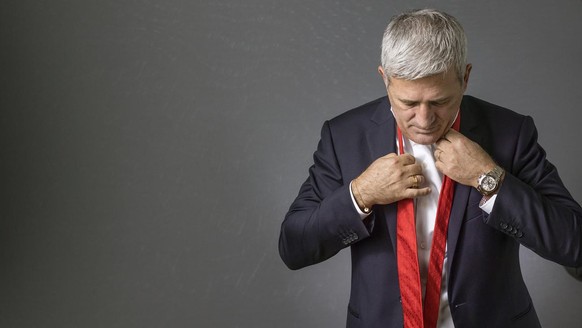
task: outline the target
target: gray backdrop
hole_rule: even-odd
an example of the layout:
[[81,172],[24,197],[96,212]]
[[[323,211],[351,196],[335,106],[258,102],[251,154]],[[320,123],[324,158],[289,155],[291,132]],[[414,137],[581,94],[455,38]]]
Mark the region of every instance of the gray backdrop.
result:
[[[377,72],[381,34],[389,18],[407,8],[434,7],[450,12],[464,24],[470,43],[470,60],[474,65],[468,93],[533,116],[540,131],[540,141],[576,199],[582,200],[581,150],[579,146],[582,94],[579,90],[582,73],[582,0],[543,1],[394,1],[134,0],[77,1],[3,0],[0,4],[0,174],[0,327],[342,327],[345,321],[350,269],[348,250],[324,263],[295,272],[288,270],[277,255],[279,225],[306,174],[324,120],[385,93]],[[581,327],[582,286],[559,267],[526,250],[522,252],[523,271],[544,327]]]

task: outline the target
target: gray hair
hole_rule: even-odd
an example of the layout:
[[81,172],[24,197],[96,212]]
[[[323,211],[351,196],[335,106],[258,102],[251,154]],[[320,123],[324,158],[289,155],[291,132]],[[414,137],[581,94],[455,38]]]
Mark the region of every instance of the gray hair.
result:
[[467,42],[465,33],[459,22],[451,15],[432,9],[423,9],[408,12],[398,15],[392,19],[385,30],[382,42],[381,64],[387,76],[409,80],[413,80],[445,72],[454,68],[461,82],[463,80],[467,59]]

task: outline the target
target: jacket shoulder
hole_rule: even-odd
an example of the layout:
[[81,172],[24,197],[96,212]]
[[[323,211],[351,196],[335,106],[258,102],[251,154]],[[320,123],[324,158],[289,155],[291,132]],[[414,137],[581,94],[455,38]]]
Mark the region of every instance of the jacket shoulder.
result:
[[509,109],[486,101],[470,95],[464,95],[462,101],[461,108],[470,111],[475,112],[482,122],[490,122],[501,121],[510,122],[521,121],[527,116]]
[[391,118],[390,105],[387,97],[384,96],[349,110],[333,118],[328,121],[332,128],[340,128],[368,126],[372,120],[372,122],[381,123]]

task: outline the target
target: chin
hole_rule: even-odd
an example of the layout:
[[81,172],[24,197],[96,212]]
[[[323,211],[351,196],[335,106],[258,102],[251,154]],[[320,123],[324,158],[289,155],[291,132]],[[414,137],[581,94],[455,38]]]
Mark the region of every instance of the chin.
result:
[[430,145],[436,143],[440,138],[440,136],[436,135],[414,134],[416,135],[410,137],[410,139],[416,143],[426,145]]

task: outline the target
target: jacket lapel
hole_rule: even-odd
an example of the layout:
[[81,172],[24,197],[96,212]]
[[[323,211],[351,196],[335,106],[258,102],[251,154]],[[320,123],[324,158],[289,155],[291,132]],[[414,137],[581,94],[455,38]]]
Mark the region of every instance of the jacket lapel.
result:
[[[469,186],[463,185],[457,183],[455,186],[453,205],[451,212],[448,230],[447,241],[447,267],[447,272],[452,266],[454,260],[454,256],[457,246],[460,232],[464,219],[465,212],[468,205],[469,196],[473,188]],[[486,142],[486,134],[479,131],[482,126],[479,122],[478,108],[472,108],[468,100],[465,96],[461,106],[461,121],[460,132],[467,137],[485,148]]]
[[[385,98],[378,106],[371,119],[373,123],[367,132],[367,144],[369,145],[370,163],[377,159],[390,153],[396,153],[396,142],[395,121],[390,109],[390,105],[387,98]],[[393,248],[396,249],[396,207],[394,203],[389,205],[381,207],[381,214],[375,219],[384,219],[386,223],[388,232]]]

